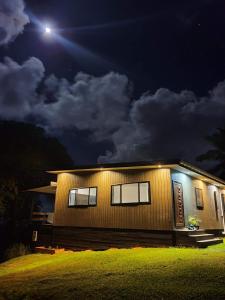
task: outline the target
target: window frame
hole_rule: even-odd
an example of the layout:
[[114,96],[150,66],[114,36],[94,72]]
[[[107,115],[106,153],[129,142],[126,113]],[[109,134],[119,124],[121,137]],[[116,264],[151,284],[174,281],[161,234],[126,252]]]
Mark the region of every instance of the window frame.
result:
[[[146,205],[150,205],[151,203],[151,188],[150,181],[143,181],[139,182],[133,182],[125,183],[115,184],[111,185],[111,198],[110,202],[111,206],[129,206]],[[127,185],[130,184],[138,184],[138,200],[137,202],[123,203],[122,200],[122,187],[123,185]],[[140,199],[140,184],[142,184],[143,183],[147,183],[148,185],[148,202],[141,202]],[[120,186],[120,203],[113,203],[113,187],[116,186]]]
[[219,210],[218,199],[218,195],[217,191],[214,190],[213,193],[214,205],[215,209],[215,213],[217,222],[219,221]]
[[221,196],[222,210],[222,215],[225,219],[225,193],[221,192]]
[[[68,208],[82,208],[95,207],[97,206],[98,192],[98,187],[96,186],[92,186],[88,187],[78,187],[70,189],[69,188],[68,199]],[[78,190],[80,189],[87,189],[89,190],[88,199],[88,204],[86,205],[71,205],[69,204],[70,196],[70,192],[74,190]],[[90,204],[90,189],[92,189],[95,188],[96,190],[96,203],[94,204]],[[75,197],[75,201],[76,203],[76,199]]]
[[[196,208],[199,210],[204,210],[204,202],[203,193],[203,189],[196,187],[195,188],[195,194]],[[198,201],[197,197],[197,193],[198,189],[200,191],[201,199],[200,199],[202,203],[201,207],[200,205],[198,205],[197,199]]]

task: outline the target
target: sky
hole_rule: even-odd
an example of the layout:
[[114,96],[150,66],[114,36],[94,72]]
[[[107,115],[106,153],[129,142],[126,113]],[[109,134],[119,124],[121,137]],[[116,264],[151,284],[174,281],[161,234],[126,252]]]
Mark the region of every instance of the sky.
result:
[[[51,135],[56,136],[65,145],[76,164],[88,164],[98,162],[137,161],[180,158],[196,164],[196,157],[210,148],[204,137],[225,125],[225,2],[218,0],[149,1],[139,0],[69,0],[59,1],[47,0],[43,1],[27,0],[0,0],[0,119],[30,122],[42,127]],[[52,34],[48,35],[44,34],[45,26],[52,27]]]

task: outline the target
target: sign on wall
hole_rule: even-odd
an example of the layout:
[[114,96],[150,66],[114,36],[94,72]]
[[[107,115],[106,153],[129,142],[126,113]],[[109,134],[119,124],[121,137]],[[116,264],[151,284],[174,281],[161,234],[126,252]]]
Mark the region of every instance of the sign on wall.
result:
[[178,227],[183,227],[185,226],[184,213],[184,209],[183,192],[183,188],[181,183],[173,181],[173,185],[174,201],[175,219],[175,226]]

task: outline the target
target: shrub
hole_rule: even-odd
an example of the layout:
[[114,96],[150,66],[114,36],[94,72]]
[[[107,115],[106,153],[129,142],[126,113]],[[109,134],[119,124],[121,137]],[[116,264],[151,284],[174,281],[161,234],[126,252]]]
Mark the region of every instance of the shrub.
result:
[[188,227],[200,228],[199,227],[201,222],[200,218],[199,220],[196,216],[189,216],[188,219]]
[[10,247],[5,251],[5,255],[4,256],[5,260],[7,260],[17,257],[26,255],[30,253],[30,251],[29,247],[21,243],[16,243],[18,244],[15,244]]

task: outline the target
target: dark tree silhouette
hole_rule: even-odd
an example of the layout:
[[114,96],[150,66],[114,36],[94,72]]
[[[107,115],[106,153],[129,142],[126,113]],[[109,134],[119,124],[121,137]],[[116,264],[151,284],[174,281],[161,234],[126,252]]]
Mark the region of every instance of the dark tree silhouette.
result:
[[200,155],[197,159],[200,161],[210,161],[215,162],[215,166],[209,170],[216,175],[224,179],[225,179],[225,126],[224,128],[220,128],[216,130],[218,131],[206,138],[208,142],[212,145],[212,149],[211,149],[204,154]]
[[20,188],[26,189],[32,185],[37,185],[45,183],[49,176],[43,172],[50,169],[69,168],[74,164],[61,143],[55,138],[48,136],[42,128],[29,124],[16,122],[2,121],[0,124],[0,135],[1,139],[0,152],[0,177],[7,178],[15,178]]
[[[1,139],[0,148],[0,226],[4,224],[4,236],[10,240],[10,242],[14,241],[15,235],[18,236],[18,232],[15,228],[23,227],[22,224],[26,223],[30,215],[31,201],[32,196],[24,192],[26,189],[42,185],[48,184],[52,177],[44,171],[55,169],[65,169],[72,168],[73,162],[67,153],[64,147],[57,139],[47,135],[44,129],[30,124],[17,122],[5,121],[0,121],[0,135]],[[0,234],[0,247],[3,242],[1,240],[1,231]]]

